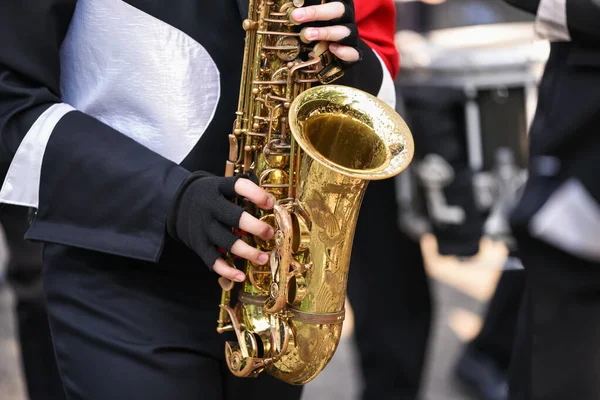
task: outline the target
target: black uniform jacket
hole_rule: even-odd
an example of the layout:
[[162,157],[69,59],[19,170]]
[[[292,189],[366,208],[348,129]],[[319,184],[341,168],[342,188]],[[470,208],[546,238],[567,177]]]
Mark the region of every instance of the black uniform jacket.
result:
[[568,37],[557,40],[552,37],[548,38],[552,41],[562,41],[570,43],[571,51],[568,62],[580,66],[600,66],[600,23],[600,2],[593,0],[505,0],[507,3],[531,13],[537,15],[538,20],[542,18],[547,20],[549,15],[553,15],[552,22],[547,24],[552,30],[563,30]]
[[532,0],[505,0],[506,2],[531,13],[538,14],[540,3],[548,1],[548,6],[552,6],[560,10],[559,13],[566,14],[564,18],[571,35],[579,40],[583,40],[587,41],[594,40],[600,40],[600,24],[597,23],[600,16],[600,3],[594,0]]
[[530,131],[530,177],[520,205],[513,216],[513,226],[515,230],[526,229],[529,234],[571,254],[589,261],[600,263],[600,249],[597,244],[600,233],[600,187],[599,183],[600,167],[600,138],[598,131],[600,124],[600,40],[600,2],[593,0],[505,0],[536,15],[536,31],[551,42],[551,51],[539,89],[539,99],[535,118]]
[[[165,235],[166,214],[173,195],[190,171],[203,170],[222,176],[228,149],[228,135],[231,131],[238,98],[245,34],[241,26],[242,16],[237,0],[3,0],[0,6],[0,161],[7,171],[0,193],[0,202],[35,208],[37,213],[27,233],[26,238],[97,252],[94,256],[109,255],[171,267],[178,260],[206,273],[199,258]],[[365,48],[364,61],[349,71],[343,82],[378,95],[382,86],[384,71],[375,53]],[[57,253],[46,254],[46,262],[59,262]]]

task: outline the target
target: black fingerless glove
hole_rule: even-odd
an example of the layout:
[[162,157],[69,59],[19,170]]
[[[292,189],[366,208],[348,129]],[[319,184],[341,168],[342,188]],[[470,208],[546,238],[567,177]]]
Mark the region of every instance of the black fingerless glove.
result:
[[197,253],[210,269],[220,255],[219,247],[226,251],[230,251],[238,237],[231,228],[239,228],[239,221],[244,210],[230,201],[237,196],[234,189],[237,179],[247,176],[225,177],[220,177],[201,171],[191,174],[178,190],[168,215],[167,226],[168,234],[172,237],[181,241]]
[[[338,61],[343,68],[346,69],[354,65],[361,60],[363,55],[362,51],[359,47],[359,41],[358,30],[355,18],[355,10],[353,0],[330,0],[327,2],[339,2],[343,4],[345,8],[345,11],[341,18],[327,21],[317,21],[299,25],[299,31],[306,28],[311,27],[342,26],[349,28],[351,34],[337,43],[354,48],[359,54],[359,60],[354,62],[347,62],[340,59]],[[321,0],[305,0],[305,6],[321,5]],[[312,43],[313,46],[317,43]]]

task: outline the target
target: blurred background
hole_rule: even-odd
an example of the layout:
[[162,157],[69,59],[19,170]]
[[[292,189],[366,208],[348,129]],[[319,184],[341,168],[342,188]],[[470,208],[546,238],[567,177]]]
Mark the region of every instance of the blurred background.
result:
[[[362,287],[351,290],[344,338],[333,360],[321,375],[306,387],[304,399],[409,399],[448,400],[469,399],[506,400],[506,376],[524,274],[511,235],[507,218],[527,177],[527,130],[536,107],[537,85],[549,50],[548,43],[535,41],[531,17],[497,0],[431,0],[427,1],[397,1],[397,24],[396,43],[401,56],[401,71],[395,83],[398,99],[397,109],[407,121],[415,138],[417,153],[411,168],[394,180],[390,197],[378,196],[377,202],[390,202],[397,218],[390,227],[374,232],[381,220],[367,210],[376,209],[366,199],[363,229],[372,231],[368,239],[357,234],[355,246],[379,250],[383,261],[374,260],[375,267],[361,269],[360,256],[353,267],[364,275],[350,275],[350,284],[360,280]],[[2,234],[0,244],[0,399],[28,400],[26,383],[18,327],[26,322],[18,312],[22,294],[39,287],[36,278],[27,278],[28,289],[4,280],[11,255]],[[385,394],[370,390],[379,376],[390,389]],[[385,188],[374,186],[373,193],[387,193]],[[24,339],[36,342],[35,331]],[[36,376],[32,376],[30,386],[35,384]],[[42,369],[32,374],[45,374]]]

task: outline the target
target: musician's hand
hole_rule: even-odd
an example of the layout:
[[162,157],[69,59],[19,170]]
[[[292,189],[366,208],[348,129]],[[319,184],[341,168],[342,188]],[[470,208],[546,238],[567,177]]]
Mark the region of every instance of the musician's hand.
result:
[[[235,192],[240,196],[248,199],[261,208],[267,210],[273,209],[274,203],[274,199],[252,181],[247,179],[239,179],[235,185]],[[239,223],[239,228],[247,232],[257,236],[265,240],[269,240],[273,238],[274,234],[273,228],[269,225],[261,221],[244,211],[241,216]],[[247,244],[241,240],[237,239],[231,247],[230,251],[234,254],[242,258],[247,259],[258,265],[263,265],[267,263],[269,259],[269,255]],[[245,273],[229,266],[223,258],[219,257],[213,265],[213,270],[220,275],[230,280],[241,282],[245,281]]]
[[245,243],[232,232],[232,228],[238,228],[266,240],[272,239],[274,232],[272,227],[250,215],[230,200],[237,196],[246,198],[264,210],[273,209],[274,199],[251,180],[237,177],[218,177],[202,171],[194,174],[182,185],[170,210],[168,221],[168,230],[170,235],[180,240],[197,253],[205,263],[217,273],[227,279],[242,282],[246,278],[243,272],[229,266],[217,249],[221,248],[258,265],[266,264],[269,258],[267,254]]
[[[297,9],[292,12],[291,17],[292,21],[302,27],[300,35],[301,40],[306,43],[321,41],[332,42],[329,47],[332,53],[348,65],[356,62],[361,59],[361,54],[358,48],[358,32],[355,20],[354,4],[352,0],[343,0],[323,4],[313,5],[307,5]],[[320,1],[312,0],[312,3],[320,3]],[[311,4],[308,0],[306,4]]]

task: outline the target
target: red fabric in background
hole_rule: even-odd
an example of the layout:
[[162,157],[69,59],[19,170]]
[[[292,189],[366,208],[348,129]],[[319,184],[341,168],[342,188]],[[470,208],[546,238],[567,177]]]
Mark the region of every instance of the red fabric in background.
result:
[[371,48],[375,50],[385,63],[394,80],[399,72],[400,64],[400,58],[395,44],[396,22],[396,8],[393,0],[354,0],[356,19],[359,35]]

